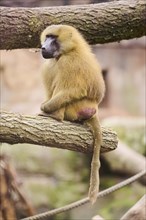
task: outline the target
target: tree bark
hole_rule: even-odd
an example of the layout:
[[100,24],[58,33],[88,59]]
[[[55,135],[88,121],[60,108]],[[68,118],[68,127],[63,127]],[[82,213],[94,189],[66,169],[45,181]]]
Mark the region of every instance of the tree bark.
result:
[[146,218],[146,195],[144,195],[130,210],[129,209],[127,213],[125,213],[125,215],[120,219],[123,220],[145,220]]
[[119,1],[106,3],[85,5],[79,6],[62,6],[58,7],[38,8],[21,8],[1,7],[0,37],[1,40],[0,49],[6,49],[29,48],[36,48],[40,47],[40,43],[39,38],[41,31],[47,26],[53,24],[68,24],[74,26],[80,30],[90,44],[104,43],[118,41],[125,39],[130,39],[140,37],[145,35],[145,12],[146,2],[143,0],[132,0],[130,1]]
[[[36,116],[27,116],[11,113],[3,112],[1,113],[0,134],[0,142],[5,143],[13,144],[22,143],[27,143],[39,145],[59,148],[86,153],[91,153],[93,150],[93,138],[91,130],[87,126],[76,123],[66,122],[68,121],[59,122],[53,119],[48,117]],[[113,131],[109,130],[103,128],[103,142],[101,152],[105,152],[113,150],[117,147],[117,135]]]

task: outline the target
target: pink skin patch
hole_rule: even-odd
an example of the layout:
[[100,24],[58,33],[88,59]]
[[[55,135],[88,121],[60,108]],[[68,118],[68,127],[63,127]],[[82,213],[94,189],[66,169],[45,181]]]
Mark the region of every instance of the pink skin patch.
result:
[[94,108],[84,108],[86,109],[82,109],[82,110],[78,112],[78,120],[85,120],[90,118],[96,113],[96,109]]

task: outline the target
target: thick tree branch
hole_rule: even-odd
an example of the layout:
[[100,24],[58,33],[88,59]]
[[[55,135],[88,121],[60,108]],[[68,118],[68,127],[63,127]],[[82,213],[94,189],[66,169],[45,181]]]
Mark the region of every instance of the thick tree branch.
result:
[[[53,119],[40,116],[27,116],[16,114],[3,112],[1,113],[0,134],[0,142],[5,143],[13,144],[20,143],[27,143],[46,146],[59,148],[86,153],[91,153],[93,149],[93,139],[92,134],[90,130],[87,126],[75,123],[65,121],[63,122],[59,122]],[[100,152],[105,152],[113,150],[117,147],[117,135],[113,131],[103,128],[103,144]]]
[[42,8],[19,8],[1,7],[1,13],[0,34],[1,44],[0,49],[6,49],[29,48],[36,48],[40,46],[39,39],[40,34],[43,29],[47,26],[53,24],[68,24],[74,26],[80,30],[85,37],[91,44],[104,43],[118,41],[125,39],[129,39],[139,37],[145,35],[145,12],[146,2],[143,0],[133,0],[129,1],[118,1],[106,3],[96,4],[77,6],[66,6]]

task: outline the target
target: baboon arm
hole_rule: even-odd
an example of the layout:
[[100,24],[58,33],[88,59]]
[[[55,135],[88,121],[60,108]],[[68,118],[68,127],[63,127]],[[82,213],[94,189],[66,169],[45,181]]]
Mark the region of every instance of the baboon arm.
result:
[[56,95],[46,102],[42,103],[41,108],[41,110],[47,113],[51,113],[61,108],[66,106],[66,105],[74,102],[75,101],[80,100],[86,97],[87,96],[79,91],[72,90],[68,90],[71,92],[68,93],[67,89],[66,91],[58,93]]

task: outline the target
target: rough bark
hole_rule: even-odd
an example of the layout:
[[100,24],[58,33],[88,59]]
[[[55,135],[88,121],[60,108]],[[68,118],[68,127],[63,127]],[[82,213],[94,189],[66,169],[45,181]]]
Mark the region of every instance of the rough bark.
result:
[[1,13],[0,34],[1,44],[0,49],[6,49],[29,48],[35,48],[40,47],[39,38],[41,31],[47,26],[53,24],[68,24],[74,26],[80,30],[90,44],[104,43],[118,41],[125,39],[137,38],[145,35],[145,10],[146,2],[143,0],[132,0],[130,1],[119,1],[106,3],[96,4],[77,6],[66,6],[42,8],[21,8],[1,7]]
[[[53,119],[40,116],[27,116],[16,114],[3,112],[1,113],[0,134],[0,142],[5,143],[13,144],[22,143],[27,143],[45,146],[54,147],[76,151],[86,153],[91,153],[93,150],[93,138],[92,133],[88,127],[84,125],[69,122],[65,121],[63,122],[59,122]],[[103,144],[100,152],[105,152],[113,150],[117,147],[117,135],[113,131],[103,128]]]
[[145,220],[146,218],[146,195],[144,195],[130,210],[129,209],[127,213],[125,213],[125,215],[120,219],[123,220]]

